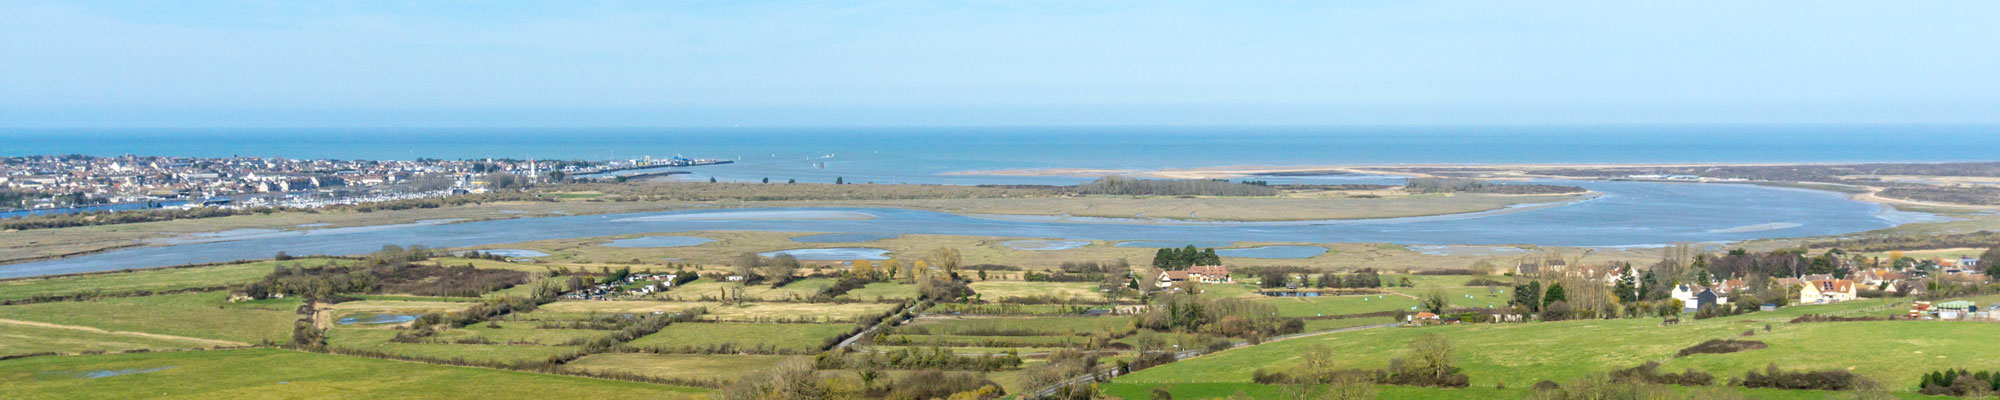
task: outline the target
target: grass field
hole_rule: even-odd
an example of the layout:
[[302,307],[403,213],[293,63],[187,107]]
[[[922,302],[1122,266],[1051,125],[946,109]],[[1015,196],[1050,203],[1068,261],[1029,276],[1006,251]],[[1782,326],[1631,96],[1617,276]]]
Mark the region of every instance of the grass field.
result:
[[804,356],[753,355],[698,355],[676,354],[610,353],[590,355],[566,364],[570,368],[596,372],[614,372],[631,373],[660,378],[700,380],[729,380],[768,369],[785,360]]
[[[1165,387],[1175,399],[1205,399],[1229,397],[1239,392],[1256,399],[1283,399],[1291,396],[1282,386],[1241,383],[1190,383],[1161,385],[1151,384],[1107,383],[1099,386],[1108,395],[1129,399],[1151,399],[1153,387]],[[1505,389],[1478,386],[1462,389],[1434,389],[1398,386],[1377,386],[1377,399],[1393,400],[1403,399],[1418,400],[1445,399],[1523,399],[1534,393],[1532,389],[1518,387]],[[1710,398],[1712,393],[1725,394],[1732,393],[1746,398],[1782,400],[1811,400],[1844,398],[1842,393],[1835,392],[1715,387],[1700,388],[1666,387],[1677,398]],[[1924,396],[1911,393],[1891,393],[1895,399],[1953,399],[1950,397]]]
[[676,323],[658,332],[629,342],[629,346],[642,348],[651,347],[677,349],[687,346],[698,348],[728,344],[738,348],[772,348],[790,351],[806,352],[817,351],[827,338],[833,337],[853,330],[856,325],[850,324],[756,323]]
[[731,305],[701,302],[635,301],[560,301],[543,306],[539,311],[562,313],[625,313],[676,312],[698,307],[707,307],[708,313],[702,319],[731,322],[805,321],[827,323],[858,321],[862,317],[880,314],[893,308],[894,304],[840,304],[818,303],[746,303]]
[[[571,353],[579,350],[580,346],[542,345],[420,343],[400,343],[390,342],[397,331],[382,329],[336,327],[327,331],[327,342],[332,347],[373,351],[402,356],[444,360],[462,359],[472,361],[495,361],[499,362],[540,361],[556,355]],[[468,334],[450,334],[462,338]],[[446,333],[440,333],[437,337],[447,337]]]
[[84,302],[59,302],[6,306],[0,306],[0,318],[92,327],[106,330],[141,332],[256,343],[267,340],[282,343],[290,340],[293,322],[299,318],[294,312],[300,302],[295,299],[280,299],[235,303],[226,302],[226,292],[201,292],[193,293],[138,297],[116,298]]
[[1003,301],[1010,298],[1043,297],[1084,301],[1101,301],[1105,299],[1104,294],[1098,291],[1098,284],[1094,282],[1038,282],[1016,281],[977,281],[969,285],[981,298],[990,301]]
[[0,300],[15,300],[38,296],[67,295],[82,293],[116,294],[143,291],[164,291],[197,288],[210,288],[254,282],[269,274],[275,265],[308,265],[351,264],[352,260],[328,259],[300,259],[283,262],[266,261],[188,268],[151,269],[122,272],[61,277],[23,279],[0,281]]
[[119,351],[141,349],[157,350],[208,347],[203,343],[194,343],[185,341],[58,328],[0,323],[0,356],[46,353],[58,353],[69,354],[93,351]]
[[877,282],[868,284],[861,288],[850,291],[839,298],[866,301],[896,301],[917,298],[920,294],[916,285],[910,285],[888,282]]
[[[157,398],[208,399],[279,398],[296,399],[399,399],[429,397],[479,398],[541,398],[556,393],[588,394],[591,399],[690,399],[704,397],[704,389],[626,382],[477,368],[457,367],[270,349],[170,352],[90,356],[40,357],[0,361],[0,392],[11,398],[31,399],[54,398]],[[96,378],[83,377],[90,372],[133,372],[129,374]]]
[[768,285],[753,285],[747,286],[740,283],[709,280],[698,280],[652,296],[657,298],[686,301],[712,300],[721,298],[723,289],[733,294],[739,292],[748,300],[802,301],[810,299],[822,289],[835,283],[835,279],[825,278],[813,278],[795,281],[779,288],[773,288]]
[[1040,336],[1059,335],[1070,336],[1118,332],[1128,329],[1132,323],[1130,318],[1117,316],[1095,317],[959,317],[924,316],[891,330],[891,333],[913,335],[955,335],[988,336],[995,332],[1012,333],[1032,333],[1025,336]]
[[[1295,365],[1307,346],[1328,345],[1341,355],[1342,368],[1379,368],[1391,358],[1406,357],[1404,346],[1419,334],[1436,333],[1452,339],[1462,366],[1476,387],[1490,387],[1496,383],[1522,388],[1544,379],[1560,381],[1653,361],[1664,361],[1663,370],[1699,369],[1720,377],[1739,376],[1745,371],[1774,362],[1786,369],[1847,369],[1903,391],[1921,373],[1948,367],[1984,368],[1990,354],[2000,354],[2000,343],[1981,339],[2000,332],[2000,325],[1929,321],[1896,321],[1790,324],[1783,322],[1796,315],[1818,312],[1851,312],[1885,304],[1881,302],[1792,307],[1776,312],[1689,322],[1662,328],[1656,319],[1600,320],[1523,324],[1446,326],[1417,328],[1385,328],[1304,338],[1232,350],[1151,369],[1118,378],[1121,383],[1246,383],[1256,368],[1284,369]],[[1753,329],[1757,333],[1749,339],[1765,341],[1771,348],[1734,353],[1671,357],[1678,350],[1709,339],[1734,338]],[[1767,323],[1774,329],[1770,333],[1762,330]]]

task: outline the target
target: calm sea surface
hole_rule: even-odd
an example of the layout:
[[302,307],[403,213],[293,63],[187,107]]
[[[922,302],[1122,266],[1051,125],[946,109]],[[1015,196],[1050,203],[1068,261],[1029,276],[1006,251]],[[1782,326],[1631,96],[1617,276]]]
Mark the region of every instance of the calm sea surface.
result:
[[1289,165],[1435,163],[1601,163],[1951,161],[1982,160],[1991,153],[1972,150],[2000,148],[2000,126],[1922,125],[1809,125],[1785,126],[1689,125],[1630,126],[1376,127],[1289,128],[1285,127],[1165,128],[1125,127],[1079,128],[699,128],[600,129],[280,129],[0,130],[0,155],[61,154],[117,155],[126,154],[221,157],[236,156],[355,159],[486,158],[607,160],[674,156],[738,160],[734,165],[694,168],[683,179],[781,180],[904,183],[979,183],[1068,182],[1074,179],[938,176],[949,171],[1027,168],[1176,168],[1233,165]]

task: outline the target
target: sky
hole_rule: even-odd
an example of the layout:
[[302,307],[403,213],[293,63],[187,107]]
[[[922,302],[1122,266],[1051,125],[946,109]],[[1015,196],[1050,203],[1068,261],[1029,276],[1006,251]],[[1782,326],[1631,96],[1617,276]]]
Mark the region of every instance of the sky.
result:
[[1242,125],[1750,123],[2000,123],[2000,1],[1332,1],[1186,2],[1160,0],[939,2],[589,1],[180,1],[0,0],[0,128],[222,127],[336,127]]

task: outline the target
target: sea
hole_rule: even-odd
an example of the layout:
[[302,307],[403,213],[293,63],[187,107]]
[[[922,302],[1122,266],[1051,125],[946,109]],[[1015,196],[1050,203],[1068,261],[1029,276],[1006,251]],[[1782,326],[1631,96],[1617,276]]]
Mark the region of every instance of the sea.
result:
[[1073,182],[1075,178],[990,176],[949,174],[956,171],[1049,168],[1148,169],[1251,165],[1408,164],[1780,163],[1991,161],[2000,147],[2000,125],[1623,125],[1555,126],[1511,125],[1499,126],[1174,127],[878,127],[522,128],[90,129],[0,129],[0,156],[64,154],[224,157],[245,156],[308,159],[469,159],[622,160],[678,156],[732,160],[732,165],[691,168],[678,179],[775,180],[964,184]]

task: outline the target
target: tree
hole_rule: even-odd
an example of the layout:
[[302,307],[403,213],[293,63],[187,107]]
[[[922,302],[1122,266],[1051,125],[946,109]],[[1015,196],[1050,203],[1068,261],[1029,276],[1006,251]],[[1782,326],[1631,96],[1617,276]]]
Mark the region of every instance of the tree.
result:
[[1542,305],[1542,289],[1539,281],[1532,281],[1525,285],[1516,285],[1512,304],[1529,312],[1539,311]]
[[716,178],[712,177],[710,177],[709,180],[710,183],[716,183],[718,182]]
[[837,177],[835,183],[836,184],[845,184],[844,179],[844,177]]
[[872,279],[876,277],[876,272],[872,260],[857,260],[853,261],[850,271],[851,275],[857,278],[866,279]]
[[1988,277],[2000,277],[2000,246],[1996,246],[1982,253],[1978,262],[1983,266]]
[[772,279],[774,285],[782,285],[789,282],[793,277],[800,264],[797,259],[789,254],[780,254],[772,259],[764,265],[765,275],[768,279]]
[[954,275],[962,262],[962,258],[958,249],[945,247],[936,249],[929,255],[927,259],[931,265],[941,268],[948,275]]
[[796,179],[788,179],[787,182],[789,184],[794,184],[796,183]]
[[1434,314],[1442,315],[1449,304],[1449,297],[1442,288],[1433,287],[1427,291],[1420,300],[1422,308]]
[[1420,336],[1411,342],[1410,347],[1412,359],[1417,363],[1413,366],[1428,375],[1434,377],[1448,376],[1456,373],[1453,345],[1444,336],[1433,333],[1429,333]]
[[1543,308],[1556,302],[1566,302],[1567,298],[1566,292],[1560,282],[1550,284],[1546,292],[1541,299]]
[[768,177],[764,177],[761,182],[767,184],[769,183],[769,179]]
[[1639,294],[1635,288],[1636,278],[1631,268],[1627,267],[1622,276],[1617,282],[1614,288],[1615,293],[1621,303],[1630,303],[1639,299]]

